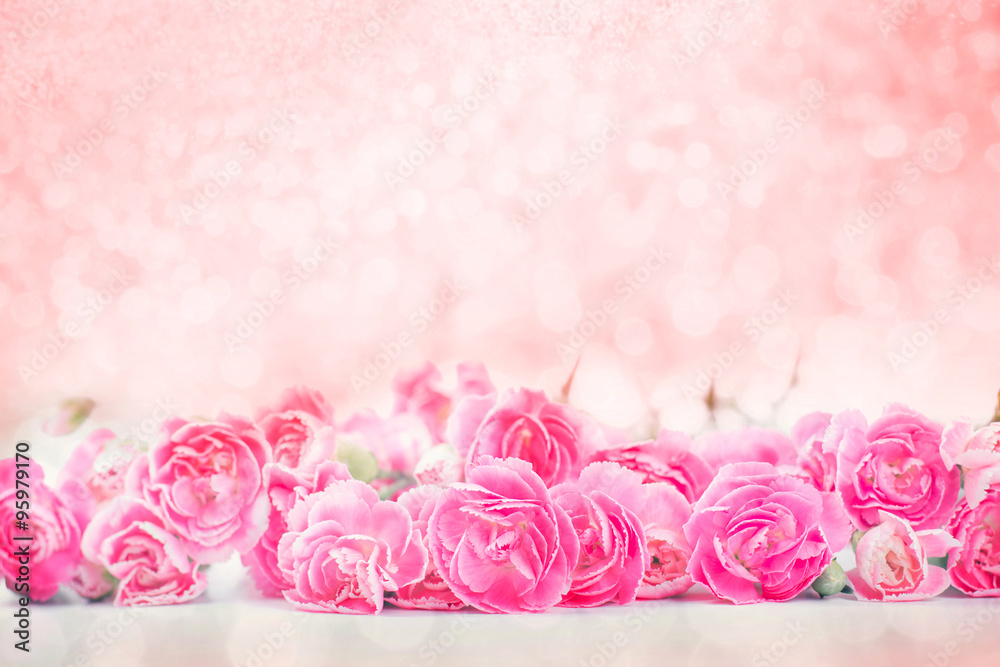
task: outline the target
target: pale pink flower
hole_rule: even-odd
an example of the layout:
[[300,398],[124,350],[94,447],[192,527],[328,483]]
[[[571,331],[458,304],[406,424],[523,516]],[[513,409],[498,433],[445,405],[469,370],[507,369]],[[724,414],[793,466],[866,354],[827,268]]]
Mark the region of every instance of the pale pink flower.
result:
[[731,431],[710,432],[704,435],[697,444],[696,453],[716,472],[723,466],[731,463],[752,462],[766,463],[776,466],[791,465],[795,463],[797,453],[791,439],[786,435],[778,431],[756,427],[749,427]]
[[336,481],[323,490],[298,499],[288,514],[288,533],[281,538],[278,548],[278,563],[283,573],[294,585],[283,596],[297,608],[313,611],[366,614],[382,611],[386,591],[394,591],[423,579],[428,562],[427,551],[419,537],[414,535],[410,516],[406,509],[393,501],[381,501],[373,488],[359,480]]
[[333,426],[333,411],[319,392],[302,387],[291,387],[282,393],[276,405],[257,412],[257,422],[273,452],[273,461],[293,468],[314,465],[332,457],[335,446],[335,430]]
[[[796,466],[804,473],[806,477],[818,490],[828,492],[834,490],[836,479],[836,448],[829,444],[839,442],[839,438],[835,434],[828,439],[826,434],[831,428],[832,415],[824,412],[815,412],[802,416],[791,429],[791,438],[797,452]],[[832,428],[835,432],[841,427],[835,423]]]
[[636,513],[643,508],[645,498],[641,476],[612,462],[595,462],[585,468],[577,481],[560,484],[552,489],[552,499],[569,515],[580,544],[579,555],[571,574],[571,587],[559,604],[568,607],[593,607],[612,601],[625,605],[633,601],[649,560],[642,523]]
[[103,598],[115,589],[115,581],[102,565],[83,559],[77,568],[72,579],[67,583],[75,592],[86,599],[95,600]]
[[[59,493],[76,517],[82,533],[96,512],[124,493],[126,474],[131,464],[140,453],[135,441],[119,439],[110,429],[101,428],[95,430],[76,446],[67,462],[60,471],[57,481]],[[104,575],[104,569],[83,559],[72,579],[68,583],[78,594],[89,599],[99,599],[114,588]]]
[[941,456],[947,470],[952,470],[956,465],[961,467],[964,484],[965,496],[969,506],[974,509],[985,499],[987,491],[991,485],[1000,482],[1000,422],[994,422],[973,432],[971,425],[967,420],[953,422],[944,432],[940,450]]
[[411,475],[420,458],[436,444],[426,426],[419,417],[406,413],[396,414],[386,418],[380,416],[370,409],[365,408],[352,415],[341,427],[341,435],[356,440],[375,455],[381,474],[392,473]]
[[139,454],[139,449],[133,441],[120,439],[109,429],[101,428],[93,431],[73,450],[69,459],[60,471],[57,482],[60,492],[78,502],[92,503],[89,515],[114,498],[124,493],[126,474],[131,464]]
[[468,396],[495,394],[497,390],[491,380],[484,364],[480,362],[461,362],[456,366],[457,386],[452,395],[454,403]]
[[462,481],[464,477],[465,459],[450,444],[442,444],[434,447],[423,455],[414,469],[414,476],[418,484],[443,486]]
[[548,487],[575,478],[593,452],[604,446],[603,435],[595,422],[566,405],[549,401],[543,393],[526,389],[504,391],[494,402],[488,397],[469,397],[462,402],[449,423],[449,435],[452,439],[451,444],[473,464],[483,455],[501,458],[518,458],[529,462]]
[[169,530],[177,534],[189,555],[200,562],[209,563],[225,560],[234,552],[243,553],[253,548],[267,527],[270,504],[262,486],[262,467],[271,460],[270,448],[260,430],[250,420],[222,413],[216,422],[191,422],[178,418],[165,420],[160,440],[147,453],[140,456],[129,469],[126,485],[128,495],[143,499],[160,514]]
[[441,373],[433,363],[427,361],[424,365],[411,371],[404,371],[397,374],[393,381],[393,390],[395,397],[393,412],[397,414],[414,414],[422,420],[437,443],[445,441],[445,429],[448,418],[452,411],[454,404],[467,396],[495,394],[496,391],[483,364],[467,362],[459,363],[457,367],[458,382],[454,391],[449,391],[443,387]]
[[62,402],[54,416],[43,423],[42,430],[46,434],[54,436],[61,436],[70,434],[76,431],[89,416],[95,407],[95,402],[88,398],[74,398]]
[[[44,601],[55,595],[61,584],[68,583],[75,573],[80,560],[80,546],[81,530],[77,520],[67,503],[44,483],[43,469],[33,461],[26,467],[17,467],[14,459],[2,459],[0,463],[0,562],[0,571],[9,590],[36,601]],[[21,530],[17,523],[22,520],[28,525],[28,530]],[[18,511],[26,512],[26,518],[19,518]]]
[[949,470],[941,456],[942,426],[903,405],[894,404],[886,407],[882,416],[869,425],[858,411],[849,411],[837,416],[833,421],[841,426],[837,438],[832,438],[829,446],[837,449],[837,468],[836,489],[843,499],[848,514],[856,527],[863,530],[881,523],[880,511],[887,511],[909,522],[915,530],[941,527],[951,515],[959,492],[961,480],[959,469]]
[[608,461],[616,463],[639,474],[644,482],[663,482],[673,485],[690,503],[698,498],[713,478],[714,472],[704,460],[692,451],[692,440],[684,433],[661,428],[656,440],[633,443],[625,443],[600,449],[592,456],[591,461]]
[[725,465],[700,499],[694,504],[692,516],[684,526],[684,532],[693,549],[688,567],[694,581],[705,585],[717,596],[738,604],[791,599],[811,584],[831,561],[834,554],[846,545],[851,535],[850,523],[836,494],[821,492],[806,482],[783,474],[771,464],[750,462]]
[[501,460],[486,455],[467,471],[467,483],[447,487],[438,497],[427,527],[429,549],[438,572],[459,599],[483,611],[495,613],[538,612],[558,603],[570,588],[572,571],[578,561],[579,543],[569,515],[554,503],[544,483],[528,462],[513,458]]
[[97,513],[86,529],[82,541],[82,551],[87,560],[99,565],[119,581],[114,600],[115,604],[127,606],[147,606],[183,603],[199,596],[205,590],[207,583],[204,573],[199,571],[198,564],[190,559],[180,541],[166,526],[158,514],[142,500],[128,497],[119,497]]
[[452,407],[452,398],[443,390],[441,373],[433,363],[427,362],[417,369],[401,371],[394,376],[392,384],[394,396],[394,414],[411,414],[420,418],[437,441],[442,441],[444,434],[444,426]]
[[334,425],[334,411],[326,399],[319,391],[302,386],[287,387],[281,394],[275,404],[263,411],[259,418],[268,414],[277,414],[289,412],[297,412],[307,414],[322,424],[329,425]]
[[968,498],[961,499],[947,529],[958,543],[949,550],[947,563],[951,582],[956,588],[969,595],[979,597],[1000,597],[1000,486],[990,487],[974,508]]
[[263,481],[266,495],[271,505],[267,529],[254,547],[242,555],[241,561],[247,567],[252,579],[259,590],[267,597],[281,597],[284,590],[292,588],[294,584],[279,567],[277,553],[279,541],[288,531],[287,517],[289,512],[298,500],[308,495],[325,489],[335,482],[352,479],[347,467],[341,462],[325,461],[311,470],[293,469],[278,463],[268,463],[263,470]]
[[692,514],[691,505],[673,484],[665,483],[645,483],[642,488],[643,494],[643,504],[637,513],[643,524],[649,559],[637,592],[637,597],[641,599],[660,599],[680,594],[690,589],[694,582],[687,568],[693,551],[682,529]]
[[950,548],[959,546],[959,542],[945,531],[940,529],[916,531],[905,521],[885,511],[879,511],[880,522],[866,532],[859,540],[855,549],[857,567],[845,573],[858,599],[870,601],[898,601],[919,600],[937,596],[949,587],[949,580],[945,568],[928,565],[928,557],[943,557]]
[[[466,606],[445,583],[433,562],[429,562],[424,578],[417,582],[401,587],[390,600],[395,605],[403,608],[437,610],[456,610]],[[397,502],[408,511],[413,522],[413,532],[428,548],[427,526],[438,496],[445,490],[440,486],[424,486],[414,487],[402,494]]]

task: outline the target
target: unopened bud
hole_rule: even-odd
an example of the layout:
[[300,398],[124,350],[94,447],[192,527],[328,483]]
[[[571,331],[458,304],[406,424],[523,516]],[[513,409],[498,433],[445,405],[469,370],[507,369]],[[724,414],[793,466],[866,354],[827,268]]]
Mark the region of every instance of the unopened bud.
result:
[[451,444],[441,444],[432,448],[424,454],[415,466],[414,476],[420,485],[434,485],[445,486],[452,483],[461,482],[464,475],[464,459]]
[[823,597],[834,595],[841,592],[848,582],[843,569],[834,559],[830,564],[812,584],[812,588]]
[[378,463],[373,453],[367,448],[351,439],[342,437],[337,439],[336,460],[345,464],[353,478],[368,483],[374,479],[378,473]]
[[43,423],[42,429],[47,435],[60,436],[71,434],[89,417],[95,406],[95,402],[88,398],[73,398],[65,401],[60,405],[57,412],[54,416]]

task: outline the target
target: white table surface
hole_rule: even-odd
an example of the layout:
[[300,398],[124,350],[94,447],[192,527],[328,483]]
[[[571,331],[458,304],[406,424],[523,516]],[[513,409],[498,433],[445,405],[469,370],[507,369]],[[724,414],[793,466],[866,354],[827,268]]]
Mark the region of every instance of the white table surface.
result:
[[107,603],[84,603],[70,593],[61,593],[55,601],[31,606],[31,654],[13,650],[14,594],[0,595],[0,664],[53,667],[117,665],[207,667],[275,667],[342,665],[390,667],[461,665],[624,667],[635,665],[811,665],[903,666],[1000,665],[1000,599],[972,599],[952,591],[930,601],[885,604],[860,602],[844,595],[821,600],[808,593],[789,603],[770,603],[738,607],[716,601],[699,587],[678,598],[585,610],[554,609],[542,614],[500,616],[468,612],[422,612],[387,608],[380,616],[356,616],[299,612],[283,601],[263,599],[251,589],[236,560],[212,567],[208,592],[197,601],[183,605],[137,609],[119,608]]

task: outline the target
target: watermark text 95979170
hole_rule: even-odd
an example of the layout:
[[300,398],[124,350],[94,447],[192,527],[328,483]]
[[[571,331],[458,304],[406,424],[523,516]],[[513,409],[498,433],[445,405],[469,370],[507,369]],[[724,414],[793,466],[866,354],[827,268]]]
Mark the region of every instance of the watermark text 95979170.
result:
[[7,527],[8,534],[14,547],[14,556],[18,563],[17,575],[14,582],[14,592],[20,594],[14,615],[15,649],[30,652],[30,613],[29,609],[30,577],[30,545],[33,538],[30,529],[30,459],[29,455],[30,445],[26,442],[20,442],[16,444],[15,467],[15,487],[13,495],[14,508],[12,525]]

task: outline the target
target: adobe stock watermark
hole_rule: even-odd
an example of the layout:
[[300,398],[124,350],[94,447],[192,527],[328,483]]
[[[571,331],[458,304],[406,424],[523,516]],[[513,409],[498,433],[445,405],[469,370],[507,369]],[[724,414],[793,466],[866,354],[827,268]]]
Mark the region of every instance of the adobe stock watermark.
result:
[[960,138],[960,134],[950,126],[946,125],[934,131],[934,138],[931,145],[916,152],[903,164],[902,173],[903,177],[894,179],[887,189],[877,189],[872,196],[872,200],[859,211],[855,220],[845,223],[843,227],[848,241],[853,242],[865,235],[886,212],[892,208],[902,195],[908,191],[911,185],[920,179],[926,170],[930,168],[940,159],[941,155],[950,149]]
[[724,201],[728,202],[730,195],[736,192],[759,172],[799,130],[811,121],[815,113],[829,101],[830,97],[821,82],[813,80],[804,83],[801,87],[799,93],[802,103],[793,110],[785,113],[775,122],[774,134],[766,139],[762,143],[746,152],[743,157],[730,167],[728,178],[716,180],[716,188]]
[[789,312],[792,306],[800,298],[789,287],[778,291],[774,299],[755,315],[745,320],[741,327],[741,338],[734,340],[724,351],[714,353],[710,363],[698,371],[693,383],[685,385],[682,390],[688,401],[701,401],[713,384],[735,365],[736,361],[749,349],[747,342],[758,343],[766,332],[774,326],[783,316]]
[[446,126],[433,130],[430,134],[415,141],[412,147],[401,156],[395,170],[385,170],[383,175],[386,184],[393,192],[408,180],[435,155],[439,147],[444,141],[449,131],[459,127],[480,109],[492,96],[501,82],[500,75],[489,69],[484,75],[479,78],[473,91],[456,103],[448,107],[443,115]]
[[[298,628],[290,621],[284,621],[278,626],[276,631],[266,633],[256,647],[248,649],[244,661],[236,663],[240,667],[261,667],[277,653],[288,641],[294,635]],[[305,619],[298,619],[299,624]]]
[[625,615],[620,623],[625,627],[617,630],[605,640],[595,642],[592,654],[587,658],[581,659],[578,663],[580,667],[608,667],[613,664],[620,651],[628,645],[642,630],[656,614],[654,606],[640,606]]
[[112,270],[110,277],[105,285],[91,294],[76,307],[75,318],[62,324],[54,331],[50,332],[43,343],[33,349],[27,362],[18,365],[18,372],[23,382],[27,384],[46,370],[51,363],[76,340],[81,339],[90,332],[90,326],[134,280],[134,276],[128,273],[127,269]]
[[127,467],[136,456],[137,448],[141,450],[150,447],[160,434],[163,423],[170,417],[180,414],[183,406],[167,396],[155,399],[153,408],[144,419],[133,425],[112,442],[105,445],[103,450],[94,461],[93,468],[96,473],[101,475]]
[[96,659],[100,658],[106,652],[125,634],[128,628],[134,625],[139,612],[137,607],[130,606],[116,609],[120,609],[113,619],[103,624],[103,626],[90,631],[85,640],[85,645],[89,652],[79,654],[70,662],[65,663],[67,667],[90,667]]
[[116,98],[105,116],[82,132],[82,136],[66,149],[61,157],[52,161],[51,167],[55,175],[61,179],[69,177],[102,145],[106,138],[116,133],[126,119],[150,98],[151,94],[168,78],[168,73],[158,67],[150,66],[137,82],[126,92]]
[[548,9],[546,9],[544,16],[549,23],[550,27],[557,30],[564,30],[569,28],[578,16],[582,8],[592,3],[594,0],[550,0]]
[[[903,25],[911,20],[922,8],[926,9],[927,0],[893,0],[885,6],[880,14],[876,24],[884,40],[893,33],[898,31]],[[951,0],[947,0],[943,3],[936,3],[942,12],[948,5],[952,4]]]
[[464,614],[460,614],[451,622],[447,628],[443,630],[434,638],[422,643],[417,650],[417,655],[421,662],[412,662],[409,667],[429,667],[434,664],[459,642],[462,637],[467,634],[469,630],[474,624],[472,619],[477,618]]
[[221,19],[227,19],[236,11],[246,6],[248,0],[212,0],[212,5],[217,15]]
[[36,4],[38,9],[29,16],[24,18],[3,35],[3,41],[12,49],[21,49],[26,42],[34,39],[49,27],[54,19],[61,15],[66,8],[74,4],[73,0],[44,0]]
[[[162,425],[169,417],[180,414],[183,406],[179,403],[174,401],[169,395],[155,399],[153,407],[146,417],[131,427],[122,434],[121,441],[131,440],[142,445],[151,445],[160,433]],[[102,472],[101,468],[103,464],[100,456],[94,464],[95,471]]]
[[614,289],[616,296],[605,299],[596,309],[586,310],[583,317],[573,326],[567,340],[556,342],[556,351],[563,363],[568,365],[573,361],[590,339],[592,339],[635,294],[649,284],[654,274],[666,265],[671,256],[661,245],[650,248],[646,255],[639,263],[637,267],[631,270],[616,282]]
[[927,653],[928,660],[923,667],[945,667],[950,664],[952,660],[960,655],[964,646],[970,644],[978,634],[989,628],[995,633],[997,628],[990,628],[998,614],[1000,614],[1000,599],[994,598],[989,598],[987,603],[978,609],[975,614],[969,614],[957,624],[955,630],[958,640],[947,641],[942,647],[940,651],[932,651]]
[[939,308],[915,325],[909,334],[904,336],[901,342],[887,353],[887,357],[893,371],[895,371],[911,362],[940,332],[952,319],[954,315],[978,295],[983,288],[1000,274],[1000,253],[980,260],[974,274],[948,291],[944,299],[945,305]]
[[[93,471],[98,475],[124,475],[136,457],[151,446],[160,434],[163,423],[170,417],[181,413],[182,405],[174,402],[170,396],[156,399],[153,407],[148,416],[116,437],[106,442],[93,463]],[[89,501],[91,493],[85,486],[71,485],[63,491],[79,501]]]
[[768,667],[778,664],[788,653],[791,648],[798,644],[806,633],[806,629],[800,620],[788,620],[786,624],[786,629],[780,639],[776,640],[767,648],[756,653],[751,660],[751,667]]
[[356,66],[362,54],[376,41],[387,32],[390,27],[399,16],[404,5],[403,0],[389,0],[384,7],[370,11],[367,18],[362,26],[348,35],[341,45],[341,53],[351,66]]
[[176,204],[183,224],[190,227],[195,226],[200,215],[204,213],[214,201],[241,178],[249,164],[284,132],[294,124],[298,125],[304,122],[296,110],[286,107],[282,109],[274,109],[251,134],[245,137],[236,148],[235,156],[228,159],[218,168],[212,171],[208,179],[193,188],[184,201],[177,201]]
[[610,145],[621,136],[625,126],[619,118],[616,117],[605,122],[598,134],[590,140],[580,145],[571,155],[569,161],[570,168],[565,168],[540,183],[535,191],[530,191],[524,194],[525,203],[511,218],[512,223],[519,233],[523,233],[528,227],[539,219],[543,211],[551,206],[565,194],[575,194],[580,190],[575,179],[606,153]]
[[713,48],[729,26],[734,24],[747,13],[753,3],[752,0],[738,0],[730,7],[726,6],[703,13],[697,13],[692,18],[692,29],[688,30],[681,44],[672,54],[672,58],[679,71],[683,72],[688,68],[693,66],[709,51]]
[[288,300],[291,294],[297,290],[308,280],[317,274],[322,265],[334,256],[337,250],[346,241],[342,234],[330,233],[326,237],[316,239],[313,249],[304,257],[295,262],[281,276],[281,284],[263,297],[256,299],[247,313],[239,319],[235,326],[224,334],[223,342],[231,353],[247,343]]
[[426,304],[412,311],[407,319],[407,324],[394,336],[380,345],[380,351],[371,357],[365,359],[361,372],[352,374],[349,381],[356,396],[375,381],[399,359],[405,349],[409,347],[469,289],[460,279],[452,277],[446,280],[434,298]]

